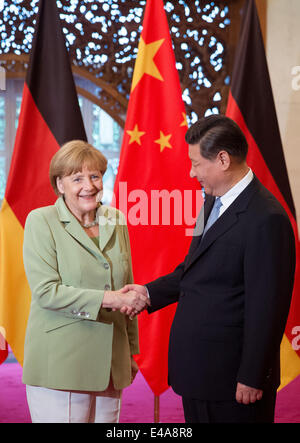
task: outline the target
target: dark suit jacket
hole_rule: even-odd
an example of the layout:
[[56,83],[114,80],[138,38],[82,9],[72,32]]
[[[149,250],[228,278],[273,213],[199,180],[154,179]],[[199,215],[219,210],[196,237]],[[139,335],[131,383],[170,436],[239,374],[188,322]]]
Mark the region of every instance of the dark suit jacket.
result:
[[[150,312],[160,309],[174,302],[178,302],[177,308],[170,334],[169,353],[169,383],[179,395],[206,400],[225,400],[235,398],[236,386],[237,382],[259,389],[277,388],[280,381],[279,351],[289,309],[293,286],[295,265],[295,241],[292,227],[286,212],[270,192],[255,177],[252,181],[208,231],[202,240],[198,237],[193,238],[189,252],[184,261],[173,272],[146,285],[150,294],[151,304]],[[214,198],[208,196],[204,206],[206,220],[211,209]]]

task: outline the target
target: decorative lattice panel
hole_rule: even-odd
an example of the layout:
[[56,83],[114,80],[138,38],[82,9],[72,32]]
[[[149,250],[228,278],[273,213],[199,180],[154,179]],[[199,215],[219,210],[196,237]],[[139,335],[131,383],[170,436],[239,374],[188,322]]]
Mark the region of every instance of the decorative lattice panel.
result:
[[[131,83],[146,1],[142,0],[58,0],[57,2],[74,73],[87,78],[91,83],[89,90],[80,92],[101,106],[122,125],[124,121]],[[192,120],[209,112],[224,112],[227,97],[231,64],[231,58],[228,54],[229,43],[232,39],[232,18],[237,16],[236,11],[242,0],[197,0],[193,1],[175,0],[164,0],[184,99],[188,115]],[[0,14],[0,62],[9,75],[20,76],[25,74],[32,42],[39,0],[4,0],[4,8]]]

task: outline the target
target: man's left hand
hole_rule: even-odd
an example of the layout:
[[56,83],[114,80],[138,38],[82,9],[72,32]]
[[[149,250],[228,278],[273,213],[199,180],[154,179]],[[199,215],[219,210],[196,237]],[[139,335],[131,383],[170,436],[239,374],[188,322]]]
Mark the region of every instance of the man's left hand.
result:
[[238,382],[237,384],[236,395],[236,400],[238,403],[242,403],[246,405],[250,403],[253,403],[257,401],[257,400],[261,400],[263,393],[263,391],[255,388],[250,387]]

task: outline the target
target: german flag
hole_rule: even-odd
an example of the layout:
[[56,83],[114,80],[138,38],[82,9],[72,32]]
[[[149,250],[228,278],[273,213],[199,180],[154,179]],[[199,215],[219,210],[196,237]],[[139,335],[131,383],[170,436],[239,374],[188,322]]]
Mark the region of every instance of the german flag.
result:
[[22,253],[24,226],[28,213],[35,208],[53,204],[56,198],[49,181],[49,165],[52,157],[62,144],[73,139],[86,140],[86,136],[67,50],[55,1],[40,0],[36,28],[27,75],[24,86],[20,117],[6,190],[0,214],[0,325],[13,352],[21,365],[23,361],[23,350],[25,333],[30,304],[30,291],[24,271]]
[[294,346],[295,336],[299,328],[300,310],[300,302],[299,243],[296,216],[281,140],[264,47],[259,20],[254,0],[246,0],[243,20],[239,42],[236,52],[226,115],[236,121],[245,135],[249,146],[248,163],[258,178],[280,202],[285,209],[292,223],[296,240],[297,262],[293,297],[284,337],[281,346],[282,388],[300,374],[300,350]]

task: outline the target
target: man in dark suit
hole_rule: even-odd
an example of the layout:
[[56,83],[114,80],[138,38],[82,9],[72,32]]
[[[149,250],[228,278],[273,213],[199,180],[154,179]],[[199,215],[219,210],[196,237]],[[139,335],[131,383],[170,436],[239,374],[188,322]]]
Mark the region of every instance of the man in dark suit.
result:
[[196,177],[206,193],[205,203],[198,222],[198,229],[204,217],[203,226],[193,239],[185,260],[171,273],[143,286],[131,285],[126,288],[145,293],[147,287],[151,305],[147,311],[152,312],[178,301],[177,308],[170,334],[169,353],[169,382],[175,392],[182,396],[186,422],[273,422],[276,392],[280,382],[280,346],[288,314],[293,286],[295,263],[295,243],[293,231],[287,214],[272,194],[259,181],[246,164],[247,142],[239,128],[230,118],[214,115],[200,120],[190,127],[186,135],[191,163],[191,177]]

